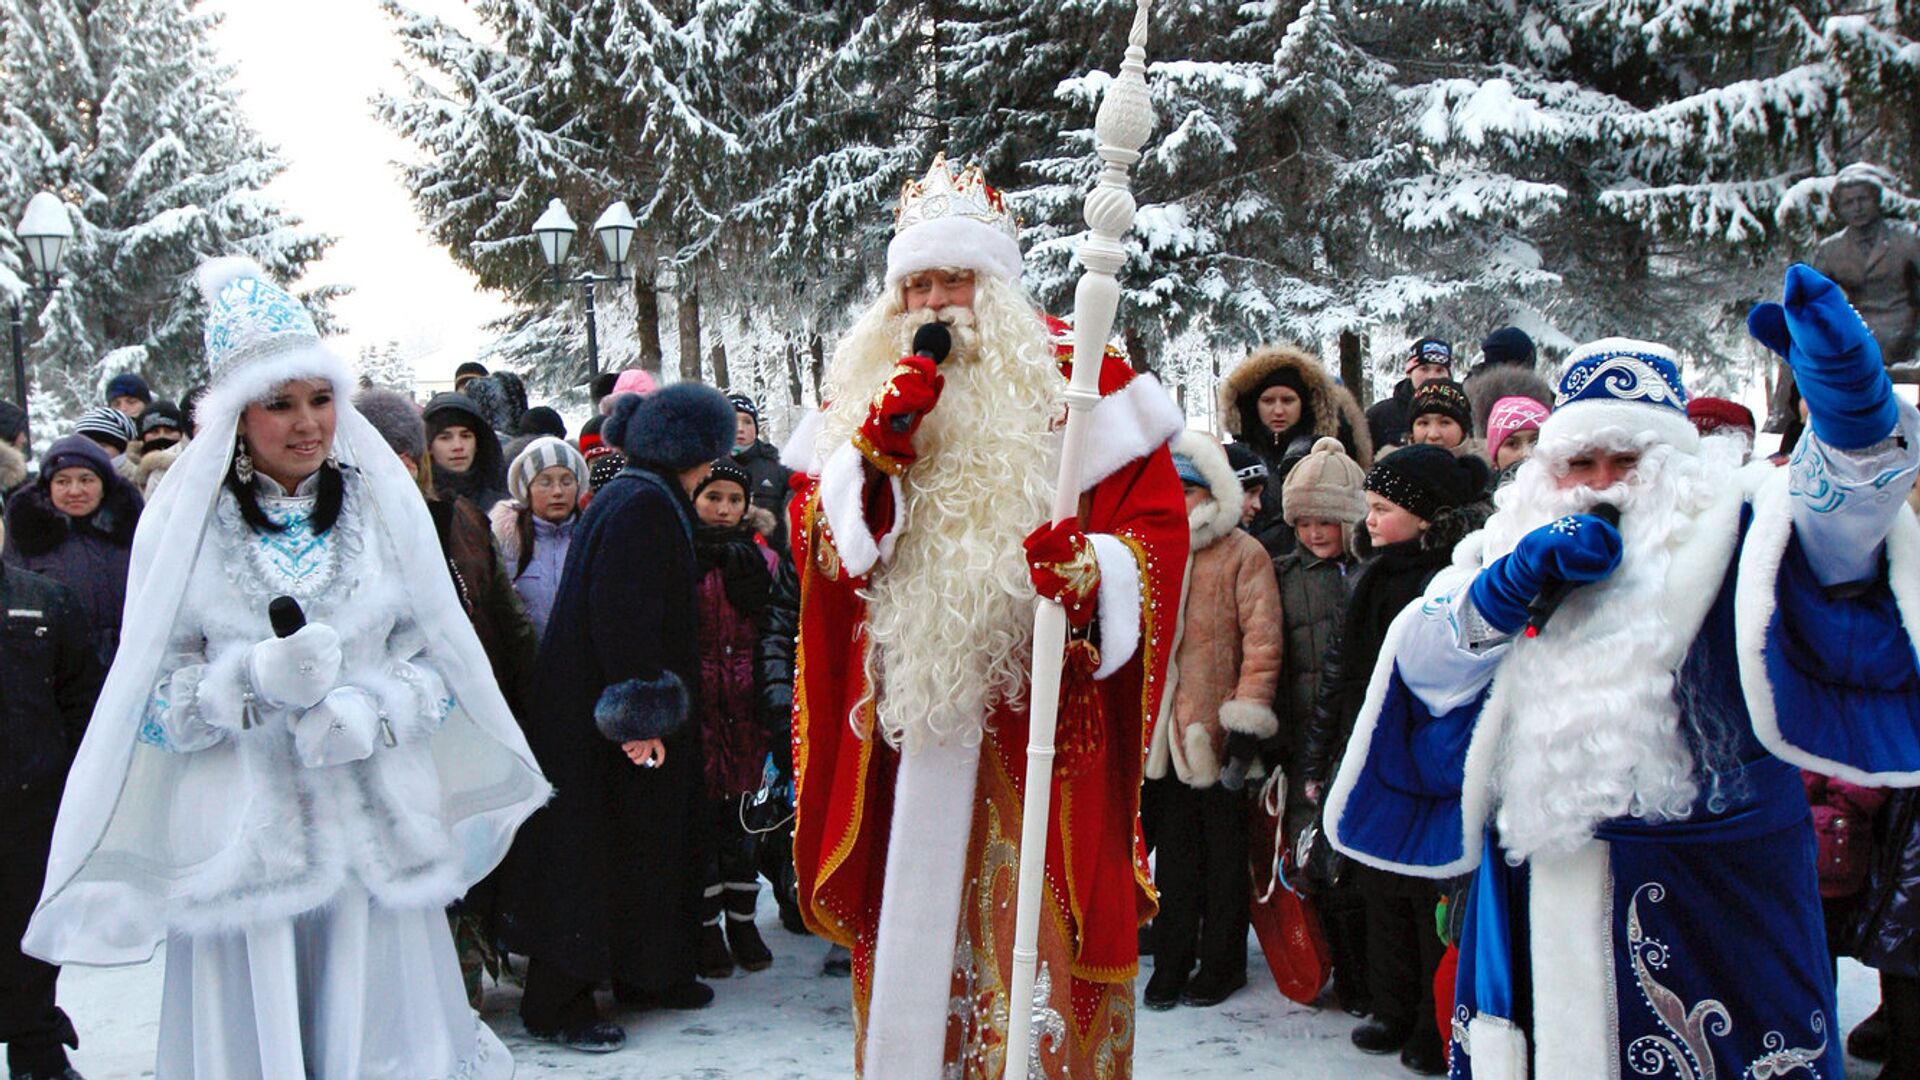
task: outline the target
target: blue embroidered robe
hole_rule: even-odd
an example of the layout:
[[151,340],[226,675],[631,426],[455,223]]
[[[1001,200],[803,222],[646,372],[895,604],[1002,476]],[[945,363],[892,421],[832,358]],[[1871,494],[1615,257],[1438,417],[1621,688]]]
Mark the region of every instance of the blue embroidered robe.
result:
[[[1877,468],[1834,489],[1829,450],[1804,445],[1792,479],[1776,473],[1727,521],[1735,536],[1718,578],[1701,578],[1697,632],[1678,673],[1682,721],[1695,762],[1714,762],[1688,818],[1656,824],[1623,818],[1601,824],[1591,842],[1562,862],[1510,866],[1489,823],[1500,726],[1510,712],[1553,707],[1516,689],[1490,710],[1501,690],[1488,662],[1478,691],[1457,695],[1436,712],[1416,689],[1433,685],[1422,654],[1458,631],[1441,629],[1472,575],[1445,577],[1397,620],[1326,810],[1335,846],[1371,865],[1435,877],[1475,873],[1456,989],[1452,1075],[1479,1078],[1842,1076],[1842,1055],[1817,888],[1814,839],[1798,766],[1881,785],[1920,783],[1920,673],[1909,628],[1920,618],[1920,525],[1881,496],[1903,497],[1912,482],[1915,451],[1901,445],[1898,468]],[[1847,589],[1831,589],[1834,538],[1815,515],[1839,509],[1849,498],[1879,507],[1865,517],[1893,523],[1881,544],[1850,542],[1843,562],[1866,560],[1873,571]],[[1901,425],[1910,437],[1920,419],[1908,408]]]

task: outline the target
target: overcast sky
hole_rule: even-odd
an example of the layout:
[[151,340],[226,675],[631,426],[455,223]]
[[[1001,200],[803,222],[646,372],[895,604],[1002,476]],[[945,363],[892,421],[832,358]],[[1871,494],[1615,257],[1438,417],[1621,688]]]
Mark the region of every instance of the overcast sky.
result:
[[[378,89],[401,87],[401,50],[376,0],[206,0],[207,8],[226,16],[214,39],[223,56],[235,67],[233,85],[255,129],[285,157],[289,167],[267,190],[310,226],[338,237],[326,258],[310,266],[303,284],[344,283],[356,289],[335,306],[345,325],[344,350],[353,356],[363,346],[398,340],[405,355],[433,354],[418,374],[425,378],[444,377],[489,337],[484,323],[505,310],[501,299],[484,291],[423,233],[394,163],[413,157],[410,146],[377,119],[369,102]],[[410,0],[413,8],[470,28],[476,23],[463,0]]]

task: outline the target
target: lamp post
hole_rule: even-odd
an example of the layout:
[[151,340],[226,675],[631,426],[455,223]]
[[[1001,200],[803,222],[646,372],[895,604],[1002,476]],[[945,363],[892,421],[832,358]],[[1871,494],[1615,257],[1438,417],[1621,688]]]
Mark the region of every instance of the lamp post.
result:
[[540,246],[541,254],[552,272],[552,283],[557,288],[570,284],[580,285],[584,293],[588,338],[588,382],[599,374],[595,286],[602,283],[616,284],[624,280],[623,267],[629,256],[637,225],[625,201],[617,201],[606,207],[592,227],[612,268],[609,273],[599,274],[589,268],[572,277],[567,277],[565,263],[578,228],[560,198],[554,198],[534,224],[532,231]]
[[[50,297],[58,289],[58,276],[64,256],[73,236],[73,227],[65,204],[51,192],[43,191],[34,195],[14,233],[25,249],[30,268],[28,291],[39,291]],[[15,389],[18,404],[24,413],[28,411],[28,397],[24,345],[22,298],[13,300],[10,325]]]

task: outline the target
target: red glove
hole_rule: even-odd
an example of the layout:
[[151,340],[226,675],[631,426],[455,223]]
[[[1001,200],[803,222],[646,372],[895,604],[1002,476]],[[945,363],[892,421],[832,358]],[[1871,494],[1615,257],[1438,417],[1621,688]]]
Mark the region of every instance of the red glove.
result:
[[1077,628],[1086,626],[1093,619],[1100,578],[1100,569],[1092,542],[1079,528],[1076,520],[1070,519],[1057,525],[1049,524],[1038,527],[1024,541],[1032,583],[1039,596],[1059,602],[1065,609],[1070,623]]
[[936,406],[944,386],[944,379],[931,359],[917,355],[903,358],[888,381],[871,403],[868,415],[854,438],[854,444],[875,467],[891,475],[899,475],[917,459],[912,440],[926,414]]

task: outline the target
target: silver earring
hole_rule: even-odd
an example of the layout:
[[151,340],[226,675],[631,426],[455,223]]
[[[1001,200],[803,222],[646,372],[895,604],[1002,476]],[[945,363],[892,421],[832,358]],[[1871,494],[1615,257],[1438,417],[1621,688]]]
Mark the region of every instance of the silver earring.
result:
[[236,446],[234,469],[236,478],[244,485],[252,483],[255,475],[254,465],[244,440],[238,440]]

